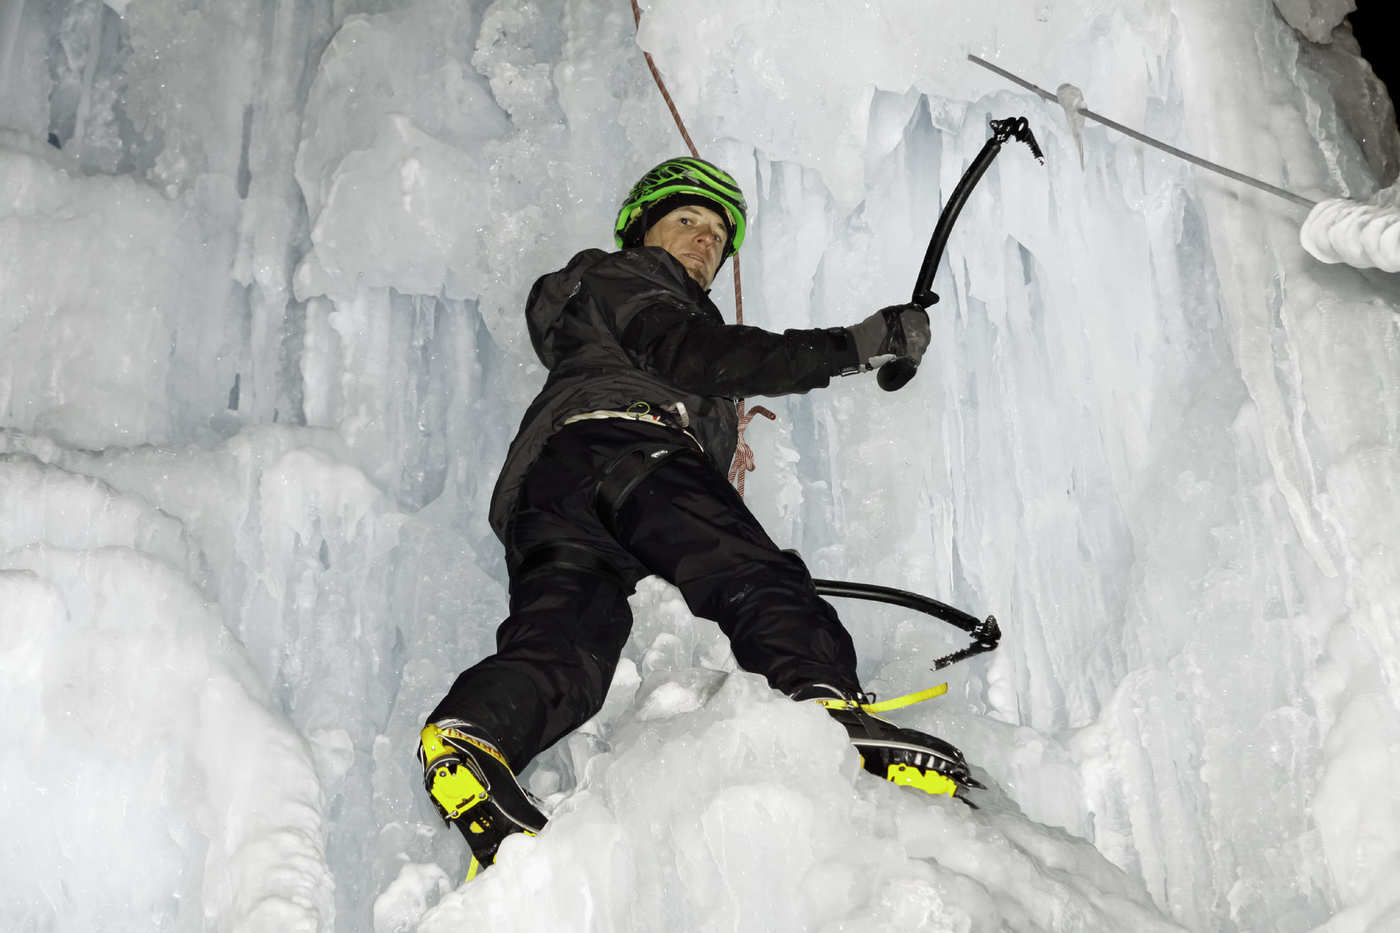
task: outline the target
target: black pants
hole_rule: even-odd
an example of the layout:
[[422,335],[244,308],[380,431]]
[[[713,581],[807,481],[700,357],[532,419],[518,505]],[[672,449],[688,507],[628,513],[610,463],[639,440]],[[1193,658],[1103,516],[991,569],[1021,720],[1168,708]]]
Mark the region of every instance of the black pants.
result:
[[621,470],[639,468],[649,451],[694,444],[680,431],[645,423],[611,420],[577,422],[557,432],[530,471],[508,534],[507,559],[511,574],[510,615],[497,630],[497,652],[461,674],[428,721],[457,717],[479,727],[495,740],[515,771],[599,711],[632,624],[627,598],[640,578],[653,573],[678,586],[693,614],[715,621],[729,640],[740,667],[765,676],[773,688],[790,693],[805,685],[820,683],[858,692],[854,646],[831,606],[818,596],[803,562],[775,546],[728,482],[697,449],[668,456],[628,493],[613,515],[598,506],[599,481],[609,476],[612,489]]

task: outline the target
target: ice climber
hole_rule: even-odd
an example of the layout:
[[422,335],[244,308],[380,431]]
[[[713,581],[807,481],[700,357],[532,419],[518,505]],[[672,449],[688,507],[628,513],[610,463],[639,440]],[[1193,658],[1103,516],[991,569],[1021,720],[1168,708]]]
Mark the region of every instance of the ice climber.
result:
[[529,761],[599,711],[632,623],[627,599],[640,579],[653,573],[677,586],[694,614],[718,623],[740,666],[794,699],[821,701],[846,727],[869,769],[891,757],[934,770],[941,741],[864,713],[852,640],[798,558],[774,545],[725,477],[736,446],[736,397],[798,393],[826,386],[833,376],[867,372],[893,357],[920,360],[929,342],[928,314],[913,304],[884,308],[850,327],[770,331],[725,322],[707,292],[720,266],[746,239],[746,203],[732,176],[698,158],[674,158],[648,171],[627,194],[616,219],[617,252],[588,249],[534,284],[525,309],[533,347],[549,373],[511,445],[490,506],[490,525],[506,546],[511,612],[497,631],[497,652],[462,673],[426,722],[419,750],[426,788],[443,817],[463,831],[474,857],[469,876],[490,863],[507,834],[539,831],[546,819],[514,777]]

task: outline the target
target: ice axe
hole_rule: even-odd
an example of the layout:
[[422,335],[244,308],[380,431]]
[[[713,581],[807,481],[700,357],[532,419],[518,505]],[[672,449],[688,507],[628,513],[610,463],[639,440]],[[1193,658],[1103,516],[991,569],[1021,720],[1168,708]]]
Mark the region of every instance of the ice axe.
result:
[[[1025,117],[989,120],[992,134],[961,178],[941,212],[924,257],[914,288],[911,303],[925,310],[939,301],[939,295],[932,290],[932,283],[953,225],[971,192],[1000,151],[1002,145],[1012,139],[1024,142],[1040,164],[1044,165],[1044,158]],[[898,358],[882,365],[877,374],[877,381],[882,390],[893,391],[902,388],[917,372],[917,364],[909,358]]]
[[845,581],[813,579],[814,586],[819,595],[881,602],[918,611],[943,621],[965,632],[972,639],[969,646],[934,660],[931,670],[938,670],[965,659],[996,649],[1001,638],[1001,630],[995,617],[989,614],[983,621],[962,610],[923,595],[889,587]]

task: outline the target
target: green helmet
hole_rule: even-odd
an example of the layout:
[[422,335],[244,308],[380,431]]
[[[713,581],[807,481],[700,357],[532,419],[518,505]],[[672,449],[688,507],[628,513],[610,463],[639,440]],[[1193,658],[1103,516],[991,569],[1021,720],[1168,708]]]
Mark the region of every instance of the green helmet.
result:
[[746,230],[746,204],[742,193],[732,176],[716,166],[702,159],[690,157],[679,157],[665,161],[648,171],[631,189],[620,207],[615,226],[615,242],[621,249],[640,245],[648,227],[657,217],[656,209],[664,206],[666,212],[687,203],[701,203],[714,206],[729,225],[729,239],[724,252],[725,257],[739,249],[744,239]]

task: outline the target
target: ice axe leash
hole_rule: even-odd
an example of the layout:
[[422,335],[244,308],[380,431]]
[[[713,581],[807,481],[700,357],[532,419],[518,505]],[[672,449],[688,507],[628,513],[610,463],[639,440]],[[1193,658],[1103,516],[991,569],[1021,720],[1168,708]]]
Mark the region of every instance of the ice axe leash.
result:
[[[941,299],[932,289],[932,283],[953,226],[969,196],[1005,143],[1013,139],[1025,143],[1040,164],[1044,165],[1044,156],[1024,116],[988,121],[992,134],[961,178],[941,211],[917,277],[910,303],[926,310]],[[898,358],[882,365],[877,374],[877,382],[882,389],[892,392],[902,387],[917,373],[917,364],[908,358]]]

